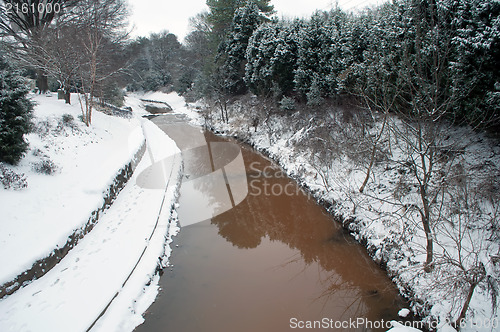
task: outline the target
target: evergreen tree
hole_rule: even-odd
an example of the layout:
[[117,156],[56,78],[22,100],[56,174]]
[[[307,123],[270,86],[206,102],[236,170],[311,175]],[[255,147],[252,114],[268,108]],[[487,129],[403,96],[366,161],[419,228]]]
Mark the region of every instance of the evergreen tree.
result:
[[247,88],[244,81],[246,58],[246,52],[249,40],[253,33],[262,21],[262,16],[258,7],[253,1],[249,1],[244,7],[238,8],[235,12],[230,32],[226,41],[221,44],[219,52],[219,61],[221,64],[218,68],[224,82],[224,86],[227,93],[234,94],[240,94],[245,93]]
[[247,49],[246,56],[247,63],[245,70],[245,81],[252,92],[261,96],[267,96],[271,90],[273,83],[274,72],[272,67],[274,54],[276,49],[276,45],[275,41],[278,41],[278,35],[281,28],[280,24],[263,24],[256,30],[250,39]]
[[407,105],[401,105],[396,102],[397,96],[407,89],[407,81],[402,79],[403,62],[401,49],[403,41],[400,34],[403,29],[397,29],[399,17],[397,13],[397,7],[393,4],[388,3],[376,9],[366,11],[353,21],[351,30],[352,56],[353,65],[348,75],[347,82],[349,92],[362,97],[365,102],[369,100],[371,108],[384,112],[388,111],[390,107],[407,107]]
[[465,0],[461,1],[451,1],[456,9],[452,17],[453,31],[453,52],[449,63],[453,80],[452,88],[457,100],[454,106],[454,112],[453,116],[456,121],[488,126],[500,124],[500,2],[492,0]]
[[28,144],[24,138],[24,134],[28,133],[31,126],[31,122],[33,105],[28,96],[29,89],[23,77],[9,65],[3,57],[0,57],[0,161],[12,164],[17,164],[28,148]]
[[348,48],[345,32],[347,17],[341,10],[335,10],[329,13],[323,12],[317,12],[300,32],[299,36],[300,40],[300,44],[298,48],[298,57],[294,80],[296,90],[303,99],[307,99],[308,95],[315,99],[313,104],[316,104],[323,98],[336,96],[340,91],[339,85],[337,79],[340,74],[346,69],[348,64],[344,62],[346,52]]
[[293,81],[297,64],[297,60],[299,41],[299,32],[303,26],[302,21],[297,20],[291,23],[283,22],[274,22],[270,24],[266,24],[259,27],[250,40],[247,50],[247,64],[246,68],[245,79],[252,92],[258,95],[269,96],[273,91],[278,99],[283,95],[289,96],[293,94],[294,89],[294,85]]
[[[223,41],[231,26],[236,10],[247,5],[249,1],[247,0],[207,0],[206,3],[209,9],[209,13],[207,17],[208,22],[212,25],[212,36],[216,45],[218,45]],[[273,13],[274,7],[270,4],[270,0],[250,0],[256,4],[261,12],[269,15]]]

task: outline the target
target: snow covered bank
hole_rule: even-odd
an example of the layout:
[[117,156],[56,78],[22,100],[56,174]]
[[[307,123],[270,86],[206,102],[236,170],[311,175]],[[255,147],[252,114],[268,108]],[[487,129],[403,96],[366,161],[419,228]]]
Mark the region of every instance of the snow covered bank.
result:
[[[139,120],[118,118],[95,112],[92,127],[87,127],[77,118],[81,113],[80,104],[67,105],[54,94],[31,96],[37,105],[34,111],[34,130],[27,138],[30,145],[27,153],[17,167],[8,167],[17,173],[24,173],[29,187],[23,190],[8,190],[0,187],[1,216],[0,251],[4,253],[16,253],[15,255],[1,254],[0,259],[0,285],[4,285],[19,276],[25,279],[42,274],[60,259],[85,232],[90,230],[103,207],[110,203],[114,196],[129,176],[144,145],[144,139]],[[21,282],[8,284],[11,291],[20,286]],[[30,274],[24,272],[34,267]],[[51,255],[51,260],[43,260]]]
[[155,102],[166,103],[177,113],[179,112],[184,113],[187,111],[185,99],[175,93],[171,93],[167,94],[160,92],[141,92],[129,93],[125,98],[125,104],[133,109],[135,114],[145,115],[149,115],[150,113],[146,111],[145,106],[147,104],[146,100],[157,101]]
[[[158,258],[167,256],[170,250],[164,243],[176,232],[174,207],[177,199],[179,178],[182,164],[178,149],[174,142],[158,128],[147,120],[133,119],[141,133],[143,129],[148,139],[148,151],[139,163],[133,176],[120,193],[112,206],[103,213],[92,231],[88,234],[52,269],[45,275],[0,301],[0,331],[84,331],[90,329],[98,331],[116,331],[131,330],[142,321],[141,314],[155,298],[157,287],[155,282],[158,278],[156,271],[159,264],[166,264],[163,259],[160,263]],[[157,160],[172,155],[177,155],[168,166],[169,182],[164,189],[144,189],[136,183],[137,176],[151,165],[150,155]],[[99,118],[95,116],[96,127]]]

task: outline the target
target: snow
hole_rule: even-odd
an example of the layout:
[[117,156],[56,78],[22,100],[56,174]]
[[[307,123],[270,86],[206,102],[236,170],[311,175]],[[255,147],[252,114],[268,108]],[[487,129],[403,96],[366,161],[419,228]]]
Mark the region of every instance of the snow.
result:
[[398,316],[403,317],[403,318],[408,316],[410,312],[410,310],[406,308],[401,309],[398,313]]
[[[34,114],[38,132],[47,131],[41,135],[37,133],[30,133],[27,138],[30,144],[30,149],[14,171],[26,174],[28,179],[28,188],[20,191],[7,190],[0,188],[1,215],[0,251],[4,253],[16,253],[16,255],[0,255],[0,284],[7,282],[31,267],[34,262],[49,255],[55,247],[64,247],[69,235],[81,227],[88,221],[90,213],[103,205],[103,192],[107,190],[120,169],[131,160],[144,141],[139,120],[112,117],[95,111],[92,127],[88,128],[76,118],[81,112],[79,104],[67,105],[52,94],[47,95],[32,95],[33,100],[37,103]],[[43,158],[49,158],[58,166],[55,174],[50,175],[35,173],[31,166]],[[73,127],[65,126],[60,130],[56,129],[64,113],[74,117]]]
[[129,93],[125,98],[125,104],[133,109],[135,113],[140,114],[150,114],[143,108],[144,104],[143,100],[151,100],[160,102],[164,102],[171,106],[175,112],[185,112],[187,105],[183,97],[180,96],[175,93],[170,93],[168,94],[160,92],[153,92],[150,91],[146,92],[141,92]]
[[[2,253],[16,245],[25,250],[44,247],[48,250],[66,241],[67,234],[60,229],[64,223],[71,223],[78,227],[89,218],[87,214],[102,203],[102,190],[106,189],[117,170],[126,164],[142,143],[145,132],[151,152],[144,155],[132,177],[120,193],[112,206],[101,215],[97,224],[58,264],[45,275],[0,301],[0,331],[84,331],[93,326],[92,331],[116,331],[131,330],[143,321],[141,315],[153,301],[157,291],[159,257],[163,257],[161,264],[165,267],[170,250],[167,245],[177,231],[174,207],[177,197],[182,161],[176,143],[149,121],[138,118],[127,120],[107,116],[95,111],[92,128],[78,128],[86,134],[64,137],[50,137],[51,145],[45,148],[61,168],[60,173],[46,177],[28,172],[29,189],[24,192],[1,190],[2,197],[14,203],[18,199],[25,203],[34,204],[44,211],[34,214],[35,209],[26,209],[15,216],[19,222],[18,229],[12,226],[10,232],[17,231],[16,242],[2,231]],[[168,156],[173,156],[169,165],[169,185],[164,189],[144,189],[136,183],[137,176],[152,164],[150,155],[156,160]],[[77,115],[78,107],[65,105],[51,97],[37,96],[38,107],[35,111],[37,118],[55,121],[62,112]],[[24,232],[30,233],[32,227],[41,232],[40,236],[31,235],[34,240],[44,236],[43,244],[20,243]],[[28,156],[15,171],[29,170]],[[42,139],[38,142],[30,137],[31,148],[44,147]],[[1,269],[4,277],[14,276],[17,272]],[[26,260],[45,256],[32,254],[23,256]],[[2,254],[2,259],[13,269],[14,264]],[[48,223],[43,227],[36,228],[36,223]],[[95,183],[92,175],[104,183]],[[18,260],[17,255],[11,255],[10,260]],[[103,316],[96,320],[104,312]]]
[[391,321],[393,328],[390,329],[386,332],[417,332],[421,331],[421,330],[408,326],[403,325],[400,323],[393,321]]

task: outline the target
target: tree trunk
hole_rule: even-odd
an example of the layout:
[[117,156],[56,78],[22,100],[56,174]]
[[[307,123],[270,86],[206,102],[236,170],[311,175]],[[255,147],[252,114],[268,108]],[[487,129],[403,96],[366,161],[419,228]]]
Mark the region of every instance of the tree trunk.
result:
[[222,100],[221,98],[219,101],[219,102],[221,113],[221,118],[223,123],[227,122],[226,121],[225,119],[224,106],[225,106],[223,101]]
[[382,127],[374,142],[370,159],[370,163],[367,170],[366,176],[362,185],[359,189],[359,193],[363,193],[365,187],[369,179],[373,165],[375,160],[377,148],[378,148],[378,144],[383,134],[387,121],[388,117],[388,113],[386,111],[384,115],[384,120],[382,126]]
[[363,193],[365,187],[369,179],[372,167],[373,167],[376,151],[377,147],[375,143],[372,150],[372,152],[370,162],[370,163],[367,170],[366,176],[363,182],[363,183],[359,189],[359,193]]
[[424,267],[424,271],[427,272],[431,272],[432,270],[433,256],[433,241],[432,234],[429,227],[428,223],[427,222],[424,226],[427,244],[426,245],[426,262]]
[[423,227],[426,237],[426,261],[424,267],[424,272],[428,272],[432,271],[433,255],[433,242],[432,231],[430,225],[430,218],[428,208],[425,200],[424,202],[424,211],[421,211],[421,215]]
[[49,90],[48,83],[48,77],[44,74],[42,70],[37,70],[37,73],[36,71],[37,76],[36,85],[38,89],[40,94],[45,93]]
[[470,303],[476,287],[479,283],[472,283],[470,285],[466,300],[463,306],[460,314],[454,325],[456,325],[454,327],[458,330],[459,330],[465,319],[467,310],[468,310]]
[[71,95],[69,89],[64,91],[64,99],[66,104],[71,104]]
[[422,211],[422,208],[417,208],[421,216],[422,227],[423,227],[426,238],[426,261],[424,265],[424,272],[431,272],[433,267],[432,265],[433,261],[433,241],[432,230],[430,226],[430,212],[429,207],[427,202],[425,189],[421,185],[420,192],[421,198],[424,206]]

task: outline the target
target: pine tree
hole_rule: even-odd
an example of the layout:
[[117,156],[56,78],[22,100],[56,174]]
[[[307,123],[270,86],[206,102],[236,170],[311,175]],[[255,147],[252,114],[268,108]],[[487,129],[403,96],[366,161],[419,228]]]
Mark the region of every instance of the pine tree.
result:
[[270,0],[252,0],[250,1],[246,0],[207,0],[206,3],[209,9],[209,13],[207,18],[209,23],[212,25],[212,33],[217,45],[223,40],[230,29],[233,18],[237,9],[245,6],[250,2],[254,2],[262,13],[268,15],[273,13],[274,7],[270,4]]
[[303,29],[299,33],[300,40],[298,50],[298,57],[294,80],[295,84],[295,88],[302,98],[307,100],[310,95],[314,100],[309,104],[316,104],[323,98],[335,97],[340,91],[337,77],[347,68],[347,64],[344,60],[345,54],[349,48],[345,33],[345,29],[347,18],[345,14],[340,10],[335,10],[329,13],[325,12],[317,12]]
[[33,104],[27,96],[29,89],[23,77],[9,65],[3,57],[0,57],[0,161],[12,164],[17,164],[28,148],[28,144],[24,138],[24,134],[28,133],[31,127],[31,123]]
[[246,52],[249,40],[253,33],[262,21],[262,16],[258,7],[253,1],[249,1],[245,6],[237,9],[234,15],[230,33],[225,43],[222,43],[219,50],[219,61],[221,64],[218,69],[224,82],[224,89],[230,94],[241,94],[246,92],[247,88],[244,81],[246,58]]
[[500,2],[492,0],[466,0],[462,1],[453,1],[455,9],[452,18],[453,32],[454,38],[452,39],[453,51],[451,55],[450,69],[453,80],[452,90],[457,98],[454,108],[453,117],[455,121],[488,126],[500,124]]
[[273,79],[275,76],[273,65],[275,62],[275,56],[277,44],[279,40],[278,36],[281,28],[279,24],[264,24],[259,27],[250,38],[246,53],[246,58],[247,62],[245,70],[245,80],[251,91],[257,95],[261,95],[267,97],[271,90],[273,85]]

